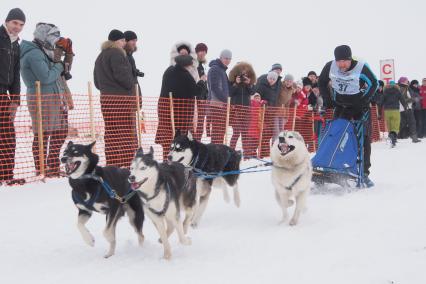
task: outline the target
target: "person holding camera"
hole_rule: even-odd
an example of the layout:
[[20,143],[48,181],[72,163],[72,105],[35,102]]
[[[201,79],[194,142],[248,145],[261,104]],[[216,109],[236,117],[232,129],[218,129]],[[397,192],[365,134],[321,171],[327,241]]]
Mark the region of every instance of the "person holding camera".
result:
[[42,100],[41,104],[42,116],[42,127],[44,142],[45,163],[47,166],[46,176],[51,177],[58,177],[60,164],[59,159],[60,149],[66,139],[68,130],[67,113],[69,107],[67,99],[65,95],[66,91],[66,87],[62,77],[65,70],[65,65],[62,59],[64,52],[63,48],[58,47],[57,43],[60,39],[60,30],[54,24],[38,23],[34,32],[34,39],[32,42],[23,40],[21,46],[21,72],[23,80],[27,88],[27,102],[32,121],[32,128],[34,135],[33,148],[33,153],[37,175],[41,172],[38,137],[42,134],[39,132],[38,125],[36,97],[36,81],[40,81]]
[[14,120],[17,109],[20,104],[20,94],[21,90],[20,83],[20,58],[19,35],[25,24],[26,19],[24,14],[21,9],[17,8],[10,10],[4,24],[0,26],[0,150],[0,159],[1,163],[0,170],[0,182],[5,182],[9,185],[26,182],[21,179],[13,179],[13,173],[15,161],[16,135],[14,127]]
[[233,129],[233,134],[230,141],[230,147],[235,148],[239,137],[241,137],[243,152],[245,156],[252,156],[253,153],[249,153],[249,145],[250,143],[247,129],[246,128],[247,124],[250,120],[250,113],[249,109],[250,105],[250,99],[253,92],[252,91],[253,87],[256,82],[256,75],[254,69],[249,63],[243,62],[238,62],[232,69],[229,74],[231,106],[230,123]]

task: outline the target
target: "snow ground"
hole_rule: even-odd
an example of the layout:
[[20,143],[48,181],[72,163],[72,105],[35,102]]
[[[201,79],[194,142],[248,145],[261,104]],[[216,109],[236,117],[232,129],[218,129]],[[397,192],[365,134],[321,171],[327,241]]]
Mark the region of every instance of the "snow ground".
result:
[[146,240],[143,247],[137,247],[137,239],[126,219],[120,221],[117,230],[117,254],[108,259],[102,258],[108,246],[102,235],[105,217],[95,214],[89,222],[88,227],[96,239],[95,248],[88,247],[83,241],[76,227],[76,210],[70,198],[70,188],[65,179],[29,184],[23,187],[0,188],[0,283],[124,283],[128,282],[145,283],[302,283],[410,284],[426,283],[426,193],[424,183],[424,159],[426,151],[426,142],[413,144],[408,141],[401,141],[396,149],[391,149],[383,142],[373,144],[373,164],[371,177],[376,183],[376,188],[348,193],[338,189],[323,193],[313,193],[308,200],[309,210],[301,216],[299,226],[278,225],[280,211],[275,201],[269,172],[243,175],[240,180],[242,204],[240,209],[224,202],[220,191],[214,192],[200,227],[189,232],[193,244],[187,248],[179,244],[174,234],[171,241],[173,257],[171,261],[162,260],[162,247],[157,241],[158,236],[150,220],[146,220],[144,227]]

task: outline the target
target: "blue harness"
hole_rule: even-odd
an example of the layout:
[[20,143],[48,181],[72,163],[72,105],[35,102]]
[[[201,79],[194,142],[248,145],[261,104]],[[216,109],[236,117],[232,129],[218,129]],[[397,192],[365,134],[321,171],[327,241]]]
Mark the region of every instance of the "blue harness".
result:
[[[129,190],[124,197],[120,197],[114,189],[112,189],[110,185],[99,176],[93,173],[91,174],[84,174],[77,179],[91,179],[96,181],[100,183],[102,187],[110,198],[117,200],[122,204],[127,203],[137,192],[129,188]],[[90,199],[86,201],[80,198],[76,192],[72,191],[72,198],[75,204],[82,204],[87,208],[91,210],[95,210],[93,206],[99,197],[101,190],[102,189],[98,188],[95,194],[92,195]]]

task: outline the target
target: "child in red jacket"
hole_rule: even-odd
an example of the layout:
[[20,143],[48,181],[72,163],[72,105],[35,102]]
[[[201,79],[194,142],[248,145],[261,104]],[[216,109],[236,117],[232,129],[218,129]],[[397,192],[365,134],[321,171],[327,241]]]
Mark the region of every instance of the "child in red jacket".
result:
[[258,146],[259,142],[260,135],[261,121],[262,110],[263,106],[267,104],[267,101],[261,99],[260,93],[255,93],[251,98],[250,117],[248,133],[249,141],[249,149],[248,153],[244,153],[244,157],[252,157],[256,156],[256,150]]

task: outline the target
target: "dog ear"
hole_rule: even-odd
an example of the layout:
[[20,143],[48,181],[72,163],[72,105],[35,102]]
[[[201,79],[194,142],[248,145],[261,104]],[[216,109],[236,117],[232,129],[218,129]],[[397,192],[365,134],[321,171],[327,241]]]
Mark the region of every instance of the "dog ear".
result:
[[178,129],[175,131],[175,135],[174,138],[175,138],[181,135],[181,133],[180,129]]
[[92,149],[95,144],[96,144],[96,140],[94,141],[88,145],[86,145],[90,148],[88,149]]
[[187,137],[189,140],[189,141],[193,141],[194,139],[192,134],[191,131],[188,130]]
[[72,146],[73,145],[75,144],[71,141],[70,140],[67,146],[68,147]]
[[148,154],[153,155],[154,154],[154,150],[152,146],[150,146],[150,150]]

